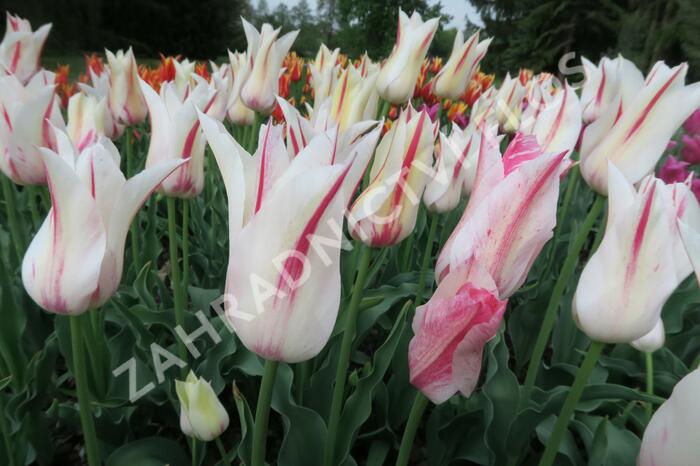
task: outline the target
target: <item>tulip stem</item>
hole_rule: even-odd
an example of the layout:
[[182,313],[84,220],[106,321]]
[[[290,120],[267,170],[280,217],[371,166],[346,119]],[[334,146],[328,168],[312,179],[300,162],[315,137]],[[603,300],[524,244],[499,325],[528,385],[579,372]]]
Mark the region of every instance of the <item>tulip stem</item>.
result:
[[215,440],[216,445],[218,449],[222,459],[222,463],[226,466],[231,466],[231,461],[229,460],[227,452],[219,436]]
[[346,374],[349,364],[351,349],[356,332],[357,316],[369,267],[372,249],[360,242],[360,260],[350,302],[346,314],[345,326],[342,338],[329,417],[328,426],[328,435],[325,447],[324,460],[324,466],[334,466],[335,445],[341,414],[345,390]]
[[18,263],[21,264],[24,251],[24,247],[22,243],[23,233],[23,229],[20,224],[18,219],[13,188],[10,179],[2,175],[2,187],[6,205],[6,213],[10,231]]
[[[182,285],[178,257],[178,251],[176,231],[176,201],[174,197],[168,196],[167,201],[168,225],[168,235],[171,275],[171,284],[174,303],[176,324],[184,329],[184,301],[182,293]],[[178,346],[179,356],[183,361],[187,361],[187,353],[184,345],[180,338],[176,338]],[[183,379],[186,377],[186,371],[184,366],[181,370],[181,375]]]
[[416,433],[422,417],[425,410],[428,405],[429,401],[420,391],[417,391],[402,438],[396,463],[396,466],[405,466],[408,464]]
[[[654,380],[653,357],[653,352],[645,352],[646,366],[646,391],[648,395],[653,396],[654,394]],[[651,402],[646,402],[645,406],[645,410],[647,421],[648,423],[650,421],[653,413],[653,407]]]
[[[140,260],[139,233],[138,229],[139,219],[139,213],[137,212],[130,226],[130,235],[132,259],[136,274],[139,273],[141,266]],[[127,179],[132,177],[134,171],[132,129],[129,125],[125,132],[126,169]]]
[[431,219],[427,242],[425,248],[422,259],[421,269],[415,299],[415,306],[417,307],[422,304],[426,278],[428,268],[432,254],[433,245],[436,234],[438,224],[440,219],[440,215],[434,212]]
[[33,186],[26,186],[25,188],[27,195],[27,199],[28,205],[30,212],[32,223],[34,229],[38,229],[41,223],[41,218],[40,218],[36,200],[37,194],[36,188]]
[[590,346],[579,369],[555,424],[552,433],[547,442],[546,448],[539,462],[539,466],[551,466],[558,452],[559,446],[568,427],[570,420],[574,413],[577,404],[582,394],[584,388],[589,378],[590,374],[601,354],[604,344],[600,342],[593,341]]
[[183,257],[182,264],[182,280],[183,302],[186,308],[188,302],[188,298],[189,294],[188,290],[189,284],[189,215],[190,199],[183,199],[182,236],[182,253]]
[[595,200],[577,234],[561,269],[559,276],[552,291],[530,360],[520,400],[521,409],[529,400],[548,341],[557,316],[557,311],[563,294],[576,268],[579,258],[579,254],[585,243],[589,233],[592,228],[602,209],[605,201],[604,197],[597,195]]
[[253,436],[252,459],[251,466],[264,466],[265,462],[267,433],[268,429],[269,413],[278,362],[271,360],[266,360],[256,408]]
[[381,120],[387,117],[388,114],[391,108],[391,104],[389,101],[385,100],[382,99],[382,105],[380,109],[379,113],[377,117],[377,120]]
[[83,344],[83,319],[84,315],[70,316],[70,325],[72,346],[73,366],[74,377],[79,407],[79,412],[83,433],[87,458],[87,462],[89,466],[99,466],[100,460],[97,439],[94,426],[94,422],[91,411],[89,394],[87,385],[87,381],[85,361],[85,348]]

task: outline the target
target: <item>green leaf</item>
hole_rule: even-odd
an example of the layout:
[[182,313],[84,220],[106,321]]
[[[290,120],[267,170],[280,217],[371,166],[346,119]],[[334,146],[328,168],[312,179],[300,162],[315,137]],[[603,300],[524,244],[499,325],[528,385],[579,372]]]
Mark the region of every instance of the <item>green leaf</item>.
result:
[[190,463],[181,446],[173,440],[161,437],[148,437],[131,442],[120,447],[112,453],[106,463],[106,466],[161,466],[165,465],[174,466],[189,466]]

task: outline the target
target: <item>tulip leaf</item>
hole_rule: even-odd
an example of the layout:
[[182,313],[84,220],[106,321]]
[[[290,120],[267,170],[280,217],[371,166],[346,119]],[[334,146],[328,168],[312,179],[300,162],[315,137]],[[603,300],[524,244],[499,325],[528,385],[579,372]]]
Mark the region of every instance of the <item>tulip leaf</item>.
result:
[[166,464],[170,466],[187,466],[190,464],[185,453],[180,445],[174,441],[163,437],[148,437],[133,441],[122,446],[115,450],[110,456],[106,463],[107,466],[162,466]]

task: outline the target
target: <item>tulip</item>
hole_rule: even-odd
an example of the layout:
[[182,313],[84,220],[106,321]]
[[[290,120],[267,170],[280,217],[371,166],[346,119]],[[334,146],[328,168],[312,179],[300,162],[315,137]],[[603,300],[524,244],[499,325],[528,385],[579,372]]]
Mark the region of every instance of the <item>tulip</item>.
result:
[[596,120],[611,108],[617,109],[620,105],[625,108],[644,85],[644,79],[640,70],[630,61],[619,55],[614,59],[603,57],[597,67],[583,56],[582,60],[585,78],[581,93],[582,119],[584,124],[588,124]]
[[356,123],[373,119],[377,113],[378,97],[375,86],[378,74],[374,73],[364,78],[356,68],[350,66],[342,71],[338,80],[331,93],[330,118],[333,122],[339,124],[339,131],[344,131]]
[[46,183],[45,168],[38,150],[42,147],[55,148],[55,141],[51,129],[51,125],[61,128],[65,126],[54,91],[54,86],[46,83],[51,76],[45,76],[41,73],[35,75],[25,87],[14,75],[0,76],[0,116],[0,155],[0,170],[16,184],[25,185],[37,185]]
[[202,441],[211,441],[220,436],[227,428],[229,424],[229,417],[224,407],[219,400],[210,383],[202,378],[198,378],[191,370],[184,381],[176,380],[176,392],[181,405],[180,420],[180,427],[184,434]]
[[145,121],[147,108],[143,93],[139,85],[139,80],[135,58],[132,50],[130,47],[125,54],[121,49],[115,54],[106,49],[109,74],[109,108],[118,122],[125,125],[132,125]]
[[359,70],[362,77],[367,77],[371,75],[380,71],[380,66],[376,63],[371,60],[366,51],[361,57],[355,67]]
[[394,245],[409,236],[414,229],[419,207],[419,202],[427,183],[432,164],[434,143],[437,130],[437,123],[433,124],[425,111],[416,112],[409,106],[402,113],[382,139],[378,146],[370,174],[370,185],[360,194],[354,203],[348,216],[349,229],[353,237],[370,246],[376,247]]
[[697,401],[697,394],[700,389],[700,370],[696,369],[685,376],[677,383],[668,399],[658,408],[645,430],[642,440],[639,455],[637,459],[637,466],[686,466],[698,463],[697,459],[700,455],[700,443],[698,442],[696,425],[700,412],[700,405]]
[[119,169],[119,154],[113,144],[104,137],[78,154],[65,132],[54,128],[59,153],[45,148],[40,149],[40,154],[45,165],[52,207],[26,252],[22,265],[22,278],[26,291],[36,303],[47,311],[62,314],[76,315],[104,304],[118,288],[122,273],[124,248],[129,225],[138,210],[153,190],[180,162],[169,162],[145,171],[127,181]]
[[240,93],[243,103],[249,108],[264,114],[270,114],[275,106],[275,96],[278,92],[278,80],[282,62],[292,45],[299,31],[290,32],[277,39],[280,29],[273,29],[270,24],[264,23],[259,33],[249,22],[242,18],[245,33],[248,43],[247,55],[249,62],[249,75],[242,87]]
[[[104,99],[109,103],[110,85],[109,72],[105,71],[98,75],[93,70],[89,70],[92,86],[82,83],[78,83],[80,90],[87,95],[96,98],[98,101]],[[105,136],[112,140],[116,140],[124,133],[125,127],[116,120],[108,108],[104,113],[104,121],[101,125]]]
[[471,124],[464,130],[453,127],[449,137],[441,132],[439,147],[434,174],[426,187],[423,199],[429,210],[436,212],[443,213],[453,210],[459,203],[463,194],[468,194],[471,190],[476,172],[476,165],[481,138],[481,133]]
[[187,198],[195,197],[202,191],[204,184],[204,157],[205,141],[201,134],[197,113],[198,108],[207,113],[213,104],[217,93],[201,82],[185,97],[180,95],[174,82],[169,82],[162,84],[159,95],[145,82],[139,81],[150,114],[152,133],[145,167],[153,167],[167,160],[183,160],[187,162],[160,184],[158,191],[168,196]]
[[173,57],[172,61],[175,71],[175,75],[174,80],[175,86],[179,93],[184,93],[187,89],[195,86],[195,62],[191,62],[187,59],[179,61]]
[[497,121],[498,103],[496,99],[497,90],[493,88],[490,88],[481,94],[472,107],[470,114],[470,124],[474,124],[478,128],[491,125]]
[[486,342],[495,336],[500,326],[507,301],[498,299],[498,291],[493,279],[477,261],[470,260],[451,271],[440,284],[429,302],[417,308],[413,321],[414,336],[409,345],[410,382],[435,404],[443,403],[458,391],[467,398],[474,391],[481,369],[483,348]]
[[608,343],[631,342],[649,333],[658,322],[663,305],[674,290],[693,269],[683,247],[676,223],[676,218],[690,223],[695,230],[700,229],[700,207],[686,184],[665,185],[662,181],[650,177],[643,181],[637,191],[621,171],[610,163],[609,171],[609,208],[607,226],[600,246],[589,260],[582,272],[574,298],[573,313],[578,326],[593,340]]
[[13,16],[8,11],[6,15],[7,23],[5,34],[0,46],[0,75],[4,69],[7,74],[14,75],[22,84],[26,84],[40,70],[40,58],[44,45],[52,26],[48,24],[42,26],[33,33],[29,21],[18,16]]
[[399,8],[399,19],[395,44],[389,57],[383,65],[379,74],[377,82],[377,90],[383,99],[394,104],[402,104],[409,101],[413,93],[422,64],[439,23],[439,18],[433,18],[424,22],[418,13],[414,12],[410,18]]
[[643,352],[651,353],[663,347],[665,340],[665,330],[663,322],[660,318],[651,331],[638,339],[631,342],[631,345],[636,349]]
[[[231,77],[231,68],[229,63],[219,68],[216,68],[211,75],[209,84],[210,90],[216,93],[214,100],[207,113],[207,114],[220,121],[222,121],[226,118],[229,107],[231,103],[231,93],[233,86],[233,81]],[[206,83],[205,80],[198,75],[195,75],[194,79],[196,83]]]
[[700,133],[691,136],[687,135],[682,136],[683,147],[681,151],[682,158],[687,162],[691,164],[700,164]]
[[[599,193],[605,195],[607,191],[607,170],[609,160],[632,183],[637,183],[652,170],[662,155],[667,144],[671,137],[681,124],[700,104],[700,82],[686,87],[684,81],[688,66],[684,64],[669,69],[663,62],[658,62],[647,77],[643,87],[636,93],[627,106],[621,105],[613,105],[593,123],[586,128],[581,139],[581,173],[588,184]],[[623,102],[619,96],[618,101]]]
[[512,133],[516,131],[520,124],[520,119],[522,111],[522,105],[526,90],[518,78],[511,78],[508,72],[503,82],[494,97],[495,103],[495,118],[499,125],[505,132]]
[[88,146],[95,143],[100,137],[105,135],[105,131],[104,127],[107,111],[107,102],[105,98],[99,99],[81,92],[75,94],[69,99],[68,108],[68,116],[67,133],[79,152],[81,152]]
[[343,213],[363,174],[378,138],[380,129],[376,128],[358,140],[343,154],[335,154],[337,132],[333,129],[320,133],[290,162],[284,149],[281,128],[270,125],[262,127],[259,153],[252,157],[228,134],[222,124],[200,113],[202,128],[215,156],[223,177],[229,200],[229,266],[226,283],[226,292],[235,302],[228,300],[226,312],[237,334],[248,349],[269,360],[293,363],[307,360],[317,355],[328,341],[335,322],[340,301],[341,286],[339,263]]
[[455,37],[452,51],[450,57],[447,62],[433,79],[433,91],[435,95],[442,99],[458,100],[467,88],[467,86],[476,72],[480,62],[486,53],[491,40],[490,38],[483,41],[479,42],[479,32],[475,32],[465,44],[462,31],[457,31]]
[[494,127],[482,132],[474,184],[469,202],[459,223],[441,251],[435,269],[438,284],[454,269],[471,258],[476,259],[494,279],[501,299],[511,296],[522,284],[544,244],[552,237],[555,224],[560,178],[570,163],[565,157],[566,153],[544,153],[533,137],[517,133],[501,159]]
[[322,102],[331,96],[331,93],[337,81],[339,68],[336,64],[340,50],[338,47],[331,52],[325,44],[321,44],[314,62],[309,65],[309,70],[311,74],[311,81],[314,93],[314,104],[316,105]]
[[229,56],[231,72],[232,84],[227,114],[230,121],[236,125],[243,126],[249,126],[253,124],[255,116],[254,111],[247,107],[241,99],[240,91],[243,84],[247,79],[249,73],[248,64],[246,53],[233,53],[229,51]]
[[690,175],[690,171],[688,169],[689,163],[684,161],[680,161],[674,157],[669,155],[665,162],[660,169],[657,177],[666,183],[684,182]]
[[679,219],[678,218],[677,224],[682,242],[693,268],[698,284],[700,284],[700,230],[695,229],[685,222]]
[[557,89],[553,95],[548,90],[550,84],[542,84],[534,87],[533,96],[523,114],[519,129],[522,133],[535,135],[543,151],[550,152],[572,151],[577,142],[581,128],[581,106],[576,92],[567,84],[561,89]]
[[683,124],[683,126],[686,132],[691,135],[696,135],[700,134],[700,108],[698,108],[687,118]]

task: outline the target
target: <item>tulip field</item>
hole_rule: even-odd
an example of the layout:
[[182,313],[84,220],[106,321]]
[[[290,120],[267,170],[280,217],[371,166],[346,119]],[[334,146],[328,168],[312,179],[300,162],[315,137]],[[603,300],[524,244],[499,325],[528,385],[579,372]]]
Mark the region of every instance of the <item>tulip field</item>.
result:
[[700,326],[700,83],[686,83],[687,65],[658,62],[647,71],[623,56],[579,58],[556,73],[521,68],[500,76],[481,66],[492,39],[457,32],[450,57],[427,55],[440,20],[398,10],[396,43],[388,57],[350,56],[322,45],[314,59],[293,52],[297,32],[241,20],[248,48],[209,63],[178,56],[136,57],[132,49],[85,54],[85,68],[42,67],[42,49],[51,30],[9,13],[0,51],[0,445],[1,465],[212,466],[493,465],[700,466]]

